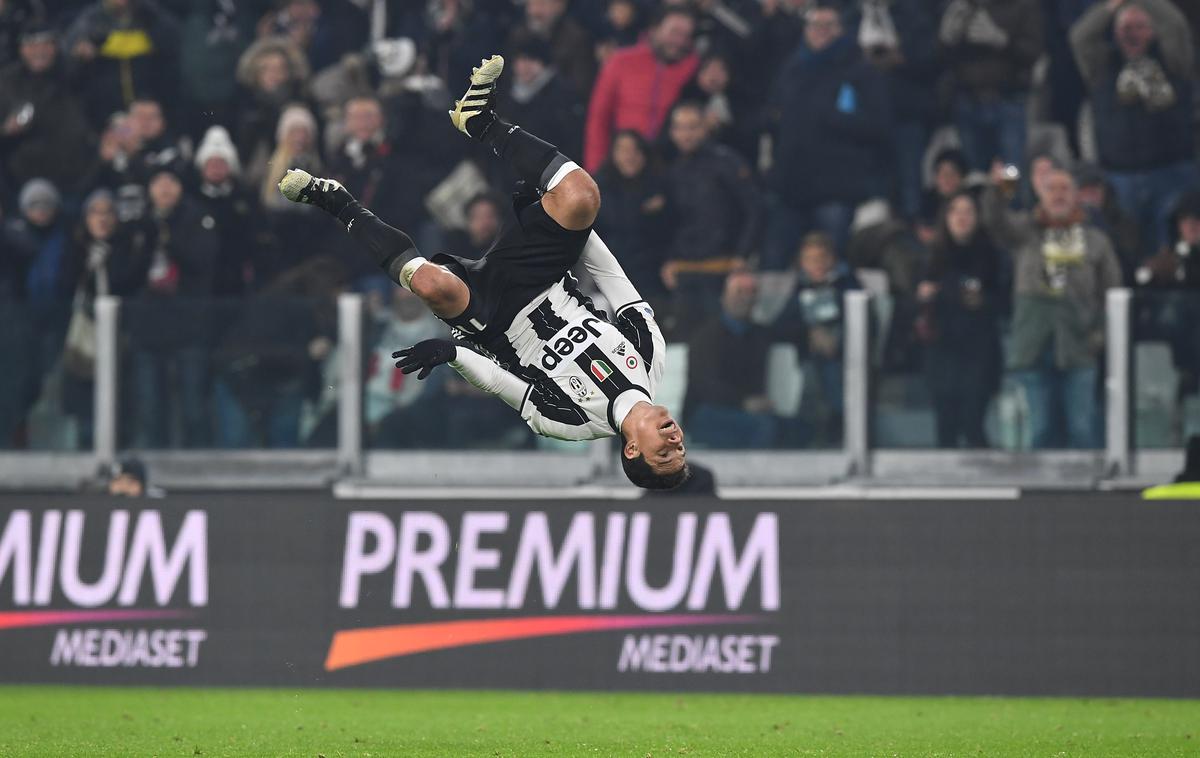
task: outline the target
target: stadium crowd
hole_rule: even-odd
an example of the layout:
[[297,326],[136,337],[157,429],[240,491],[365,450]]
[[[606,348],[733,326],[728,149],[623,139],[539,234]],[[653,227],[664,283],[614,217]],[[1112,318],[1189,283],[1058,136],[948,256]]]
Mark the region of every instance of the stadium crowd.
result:
[[[891,305],[876,332],[880,375],[917,377],[935,412],[937,445],[988,447],[984,416],[1005,375],[1024,390],[1035,447],[1096,447],[1104,426],[1097,395],[1106,288],[1124,285],[1161,293],[1139,302],[1138,329],[1170,344],[1184,394],[1196,392],[1200,362],[1200,172],[1197,165],[1200,4],[1164,0],[237,0],[0,0],[0,353],[0,448],[46,444],[39,413],[74,421],[68,445],[89,447],[95,338],[89,303],[99,294],[122,296],[123,444],[138,447],[330,446],[335,436],[336,295],[365,292],[369,316],[365,415],[370,444],[385,447],[510,447],[534,444],[517,416],[443,370],[419,385],[391,368],[390,351],[442,332],[417,300],[385,279],[320,212],[283,201],[275,184],[293,165],[336,178],[382,218],[411,232],[424,250],[482,255],[504,220],[513,179],[449,125],[446,114],[473,63],[495,51],[508,59],[499,112],[577,158],[597,179],[604,203],[596,227],[657,311],[672,343],[689,345],[684,419],[694,445],[735,448],[837,444],[841,426],[842,293],[865,286]],[[779,342],[796,347],[820,411],[781,415],[767,391],[769,353]]]

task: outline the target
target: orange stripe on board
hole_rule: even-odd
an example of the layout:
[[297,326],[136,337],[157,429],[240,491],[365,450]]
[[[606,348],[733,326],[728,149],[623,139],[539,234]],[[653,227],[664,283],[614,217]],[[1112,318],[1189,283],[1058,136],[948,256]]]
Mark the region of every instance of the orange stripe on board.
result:
[[509,640],[631,628],[740,623],[757,620],[755,616],[719,615],[684,615],[610,616],[568,616],[454,621],[346,630],[335,633],[325,663],[325,670],[330,671],[389,658],[437,650]]

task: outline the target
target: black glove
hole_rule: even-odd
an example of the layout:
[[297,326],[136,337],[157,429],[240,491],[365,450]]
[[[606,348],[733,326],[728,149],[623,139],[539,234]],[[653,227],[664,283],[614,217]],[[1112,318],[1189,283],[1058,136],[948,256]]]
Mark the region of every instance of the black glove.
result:
[[416,379],[421,380],[427,377],[435,367],[453,361],[457,356],[457,345],[450,340],[438,339],[427,339],[411,347],[392,353],[393,360],[399,358],[396,365],[405,375],[421,369]]

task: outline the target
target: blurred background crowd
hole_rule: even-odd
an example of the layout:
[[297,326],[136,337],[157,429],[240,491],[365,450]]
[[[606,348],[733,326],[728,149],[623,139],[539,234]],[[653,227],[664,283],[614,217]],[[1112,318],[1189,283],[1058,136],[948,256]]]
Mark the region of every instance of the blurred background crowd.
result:
[[[90,306],[97,294],[121,296],[122,445],[145,448],[333,446],[336,432],[337,294],[360,291],[367,301],[366,430],[377,447],[517,447],[535,444],[514,413],[443,371],[421,385],[393,369],[390,351],[443,332],[418,301],[382,277],[325,216],[281,199],[275,185],[289,166],[336,178],[383,219],[410,232],[424,251],[483,254],[508,213],[513,176],[450,127],[446,114],[474,63],[496,51],[509,60],[498,111],[580,160],[601,186],[603,207],[596,226],[663,322],[681,374],[673,387],[695,446],[731,448],[840,445],[844,291],[871,291],[877,442],[946,447],[1096,447],[1104,433],[1100,398],[1105,289],[1139,287],[1136,329],[1167,347],[1179,397],[1196,394],[1200,354],[1200,174],[1197,170],[1200,3],[1162,0],[0,0],[0,403],[0,447],[89,447],[95,338]],[[1000,441],[994,419],[1004,387],[1022,399],[1025,442]]]

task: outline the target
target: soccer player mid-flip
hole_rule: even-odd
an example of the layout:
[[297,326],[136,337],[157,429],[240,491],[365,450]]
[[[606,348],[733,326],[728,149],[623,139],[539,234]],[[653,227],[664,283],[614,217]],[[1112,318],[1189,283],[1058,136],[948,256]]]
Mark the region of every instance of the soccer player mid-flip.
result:
[[[669,490],[688,478],[683,432],[667,410],[652,400],[664,371],[665,342],[649,307],[635,289],[608,248],[591,229],[600,205],[599,190],[590,175],[543,140],[498,118],[493,109],[497,81],[503,69],[504,59],[495,55],[473,70],[468,91],[449,114],[455,127],[487,145],[533,190],[517,197],[515,221],[509,221],[489,251],[478,261],[443,254],[422,258],[410,236],[386,224],[356,201],[337,181],[314,177],[302,170],[290,170],[279,185],[288,200],[316,205],[337,218],[371,254],[394,281],[421,297],[434,314],[452,327],[459,341],[427,340],[393,354],[402,370],[424,379],[437,365],[448,363],[473,385],[499,397],[519,412],[534,432],[559,439],[580,440],[622,435],[622,465],[630,481],[644,488]],[[615,317],[611,322],[577,291],[569,271],[580,260],[610,304]]]

